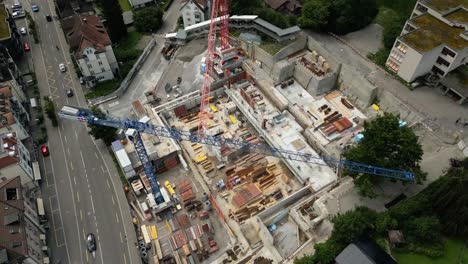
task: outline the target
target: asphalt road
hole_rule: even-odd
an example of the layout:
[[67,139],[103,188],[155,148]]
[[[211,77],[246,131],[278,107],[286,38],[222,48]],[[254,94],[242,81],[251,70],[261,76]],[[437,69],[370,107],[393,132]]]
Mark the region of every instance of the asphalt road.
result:
[[[170,63],[164,59],[160,53],[164,44],[164,37],[166,33],[173,32],[178,19],[181,5],[180,1],[173,1],[169,9],[165,13],[163,17],[164,23],[155,38],[157,45],[150,54],[131,83],[126,93],[114,100],[102,104],[101,107],[108,111],[113,115],[119,117],[130,117],[132,111],[131,106],[131,102],[135,100],[146,101],[144,94],[147,91],[154,89],[157,83]],[[161,103],[167,102],[166,93],[163,91],[157,91],[157,96],[162,98]]]
[[[59,120],[59,127],[53,127],[47,122],[50,156],[42,160],[43,170],[42,192],[50,225],[48,240],[53,262],[74,263],[141,263],[135,246],[136,238],[131,221],[129,208],[125,198],[117,171],[106,148],[101,141],[95,142],[88,134],[86,125],[66,120]],[[45,14],[55,14],[52,1],[40,0],[35,1],[40,7],[40,11],[36,13],[31,12],[30,1],[26,0],[22,2],[24,9],[32,14],[38,28],[40,44],[34,44],[31,36],[24,36],[23,41],[30,43],[31,51],[24,57],[33,61],[41,96],[50,96],[58,109],[65,104],[86,107],[86,102],[68,53],[69,49],[58,21],[46,22]],[[94,233],[97,240],[97,251],[95,259],[86,250],[86,237],[87,233]],[[58,63],[66,63],[68,70],[64,73],[60,73]],[[25,18],[16,21],[18,28],[27,27]],[[66,96],[66,89],[73,89],[76,95],[70,98]]]

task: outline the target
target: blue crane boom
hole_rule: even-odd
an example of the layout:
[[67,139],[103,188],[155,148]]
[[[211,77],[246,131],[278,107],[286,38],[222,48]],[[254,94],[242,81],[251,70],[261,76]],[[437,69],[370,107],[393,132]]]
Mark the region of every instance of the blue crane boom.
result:
[[75,120],[92,124],[124,129],[132,129],[137,132],[132,139],[139,157],[143,165],[146,174],[149,179],[157,204],[163,201],[151,163],[145,150],[139,133],[145,133],[163,137],[171,138],[178,141],[189,141],[213,146],[224,147],[258,153],[268,156],[274,156],[283,159],[294,160],[322,165],[335,164],[338,169],[345,168],[350,171],[369,174],[406,181],[411,181],[415,178],[412,172],[396,170],[373,166],[346,160],[340,160],[327,156],[318,156],[306,153],[281,149],[264,144],[253,143],[245,141],[231,139],[220,136],[205,134],[196,135],[197,133],[145,123],[129,119],[120,119],[111,117],[101,118],[94,115],[90,110],[86,109],[64,106],[58,115],[62,118]]

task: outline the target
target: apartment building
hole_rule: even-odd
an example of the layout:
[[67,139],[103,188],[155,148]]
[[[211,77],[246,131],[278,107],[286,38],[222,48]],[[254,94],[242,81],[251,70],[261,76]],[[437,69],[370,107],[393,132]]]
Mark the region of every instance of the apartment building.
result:
[[0,226],[0,253],[3,255],[1,261],[6,261],[0,263],[46,263],[44,254],[47,249],[45,238],[45,231],[40,224],[35,203],[30,200],[27,194],[27,190],[22,186],[20,177],[18,176],[8,180],[0,181],[0,219],[2,219]]
[[9,51],[12,57],[15,59],[19,58],[24,54],[21,41],[21,37],[18,31],[16,26],[15,21],[10,14],[4,3],[0,4],[0,44],[6,47]]
[[0,83],[0,134],[4,133],[8,133],[15,132],[17,140],[24,140],[29,137],[28,129],[29,116],[19,100],[17,99],[20,97],[21,89],[13,89],[5,83]]
[[182,2],[182,6],[180,10],[183,20],[184,28],[204,21],[210,19],[210,11],[209,13],[210,7],[209,0],[187,0]]
[[21,180],[22,185],[35,186],[34,178],[34,174],[29,152],[25,146],[18,140],[16,132],[10,132],[12,133],[0,134],[0,180],[7,180],[18,176]]
[[453,0],[449,1],[431,0],[419,0],[416,4],[410,19],[405,24],[401,34],[396,40],[386,63],[386,66],[407,82],[413,82],[419,77],[432,73],[442,78],[452,71],[468,62],[468,2],[464,0]]
[[94,15],[74,15],[63,20],[63,26],[75,59],[82,74],[87,80],[92,79],[97,82],[100,82],[113,79],[118,74],[119,70],[118,63],[112,48],[112,43],[100,18]]

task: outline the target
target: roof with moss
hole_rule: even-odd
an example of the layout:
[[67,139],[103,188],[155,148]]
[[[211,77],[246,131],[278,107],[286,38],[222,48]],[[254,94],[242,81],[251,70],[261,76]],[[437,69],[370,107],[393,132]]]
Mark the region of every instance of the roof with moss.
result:
[[10,36],[10,31],[9,24],[6,20],[8,16],[6,8],[4,4],[0,4],[0,40],[5,38],[9,38]]
[[468,47],[468,41],[462,38],[461,34],[465,31],[465,27],[457,27],[449,25],[427,13],[409,20],[409,23],[415,26],[417,29],[405,35],[400,38],[403,42],[421,52],[427,52],[443,44],[455,50],[460,50]]
[[455,8],[463,6],[468,9],[468,0],[420,0],[421,3],[441,13],[443,13],[452,9]]
[[[459,23],[468,25],[468,11],[464,9],[461,8],[445,16],[444,17],[449,20],[453,22]],[[468,7],[467,8],[468,10]]]

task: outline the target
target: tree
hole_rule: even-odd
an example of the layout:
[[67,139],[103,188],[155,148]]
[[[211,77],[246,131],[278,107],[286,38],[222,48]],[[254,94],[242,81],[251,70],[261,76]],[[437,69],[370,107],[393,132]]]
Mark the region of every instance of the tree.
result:
[[431,203],[434,213],[438,216],[442,223],[442,230],[448,235],[468,239],[468,175],[468,157],[464,162],[464,167],[456,168],[451,168],[444,177],[442,177],[437,181],[431,184],[428,188],[430,190],[431,198]]
[[107,20],[106,24],[107,26],[108,32],[112,41],[113,42],[117,42],[127,35],[127,29],[124,23],[122,14],[122,10],[117,0],[100,0],[100,4],[101,4],[104,16]]
[[319,30],[323,28],[327,25],[330,12],[329,10],[330,6],[330,1],[326,0],[309,0],[304,3],[302,10],[302,14],[299,21],[303,27],[308,27],[317,30]]
[[142,32],[153,32],[160,28],[163,22],[163,13],[161,9],[157,7],[150,7],[137,11],[134,17],[134,21],[137,31]]
[[[107,146],[109,146],[116,138],[116,133],[117,129],[112,127],[102,126],[101,125],[87,124],[91,131],[87,132],[94,137],[96,139],[102,139]],[[99,118],[103,118],[107,115],[103,113],[100,108],[93,106],[91,110],[95,116]]]
[[384,212],[379,214],[376,220],[375,225],[376,232],[380,233],[381,234],[386,234],[388,230],[392,230],[397,228],[398,224],[397,220],[392,217],[388,212]]
[[322,0],[306,0],[302,13],[301,20],[304,23],[303,26],[323,31],[331,31],[340,34],[345,34],[349,32],[355,31],[360,29],[372,22],[378,12],[376,0],[332,0],[328,1]]
[[[416,182],[420,183],[424,180],[426,175],[421,170],[419,164],[423,155],[423,151],[417,137],[411,129],[406,126],[400,126],[399,121],[399,116],[388,113],[378,117],[373,121],[364,123],[363,139],[356,145],[347,150],[343,156],[348,160],[385,168],[393,169],[397,170],[410,171],[414,173]],[[383,177],[380,177],[366,174],[360,175],[351,172],[350,175],[356,178],[355,183],[359,190],[360,194],[369,197],[376,196],[373,188],[373,184]]]
[[374,224],[377,216],[376,212],[366,207],[358,207],[353,211],[349,211],[343,214],[339,214],[332,219],[332,222],[334,226],[332,233],[331,238],[334,241],[338,244],[345,246],[350,243],[366,234],[370,230]]
[[405,231],[409,238],[416,243],[429,243],[434,242],[440,239],[440,222],[436,217],[432,216],[422,216],[424,217],[419,217],[411,219],[407,224],[405,228]]
[[[230,1],[230,14],[233,15],[257,15],[259,11],[260,12],[264,5],[262,0],[238,0],[234,1]],[[210,14],[211,16],[211,11]]]

